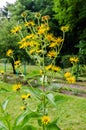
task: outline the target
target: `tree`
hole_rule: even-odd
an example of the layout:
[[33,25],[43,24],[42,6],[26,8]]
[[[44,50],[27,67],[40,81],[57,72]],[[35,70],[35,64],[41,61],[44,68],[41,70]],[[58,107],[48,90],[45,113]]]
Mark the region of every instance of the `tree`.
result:
[[12,35],[11,30],[15,25],[16,27],[16,24],[19,24],[14,21],[11,20],[11,18],[9,22],[7,18],[3,18],[5,19],[2,21],[1,20],[0,26],[1,30],[0,31],[0,50],[1,48],[0,54],[0,58],[7,58],[11,64],[13,69],[13,73],[16,73],[14,65],[14,61],[10,58],[6,56],[6,52],[10,49],[11,49],[15,52],[13,53],[14,55],[15,61],[19,59],[22,61],[28,60],[29,62],[29,57],[26,52],[22,49],[23,50],[19,50],[18,41],[19,41],[19,37],[15,36],[17,35]]
[[68,24],[70,27],[70,32],[67,37],[69,38],[66,41],[65,48],[68,48],[69,51],[70,49],[71,53],[77,53],[76,48],[75,50],[74,46],[79,43],[80,40],[86,40],[86,21],[85,23],[86,19],[86,1],[80,0],[57,0],[59,1],[55,0],[54,1],[53,11],[55,11],[54,17],[58,20],[59,25]]

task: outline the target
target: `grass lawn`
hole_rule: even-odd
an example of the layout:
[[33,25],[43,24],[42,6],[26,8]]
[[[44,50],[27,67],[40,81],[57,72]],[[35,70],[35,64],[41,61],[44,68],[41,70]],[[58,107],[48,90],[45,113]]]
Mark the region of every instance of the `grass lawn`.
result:
[[[62,130],[85,130],[86,128],[86,98],[83,98],[75,96],[70,96],[62,94],[60,94],[57,92],[51,92],[53,93],[55,97],[55,101],[57,105],[57,109],[51,105],[50,104],[49,110],[49,114],[51,118],[51,120],[56,119],[54,118],[58,118],[58,125],[61,129]],[[15,92],[8,92],[10,91],[8,90],[12,90],[12,84],[8,84],[1,81],[0,82],[0,103],[2,103],[7,97],[13,95],[11,96],[15,95],[12,99],[8,104],[7,109],[6,109],[8,113],[10,113],[12,116],[12,122],[14,122],[14,120],[17,116],[18,115],[21,113],[20,108],[20,107],[22,104],[21,97],[20,99],[20,94],[15,94]],[[36,108],[37,101],[38,103],[37,98],[36,100],[34,96],[33,98],[30,99],[30,104],[31,104],[30,106],[34,108],[35,106]],[[0,118],[3,114],[1,112],[1,108],[0,111]],[[25,87],[24,85],[22,92],[23,94],[23,92],[25,88]],[[38,88],[33,88],[36,89],[38,90]],[[38,130],[42,130],[40,129],[38,128]],[[6,91],[7,89],[8,91]]]

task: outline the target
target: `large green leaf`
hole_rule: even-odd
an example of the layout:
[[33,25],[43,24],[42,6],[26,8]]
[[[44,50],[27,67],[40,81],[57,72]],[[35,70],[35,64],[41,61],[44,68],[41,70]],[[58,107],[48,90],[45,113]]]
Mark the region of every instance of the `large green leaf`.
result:
[[0,120],[0,130],[8,130],[8,129],[2,120],[1,122]]
[[19,115],[16,119],[14,123],[14,127],[20,125],[21,123],[27,115],[28,113],[28,111],[25,111],[25,112]]
[[57,123],[59,118],[55,119],[53,122],[49,123],[46,127],[49,129],[47,130],[61,130],[57,125]]
[[46,95],[51,104],[52,104],[56,107],[57,107],[55,101],[54,95],[51,93],[50,93]]
[[12,95],[8,97],[7,96],[6,101],[5,99],[1,105],[2,109],[5,111],[9,101],[11,99],[15,96],[13,95]]
[[36,118],[40,117],[39,113],[37,112],[32,112],[30,113],[27,111],[23,113],[17,117],[14,123],[14,127],[17,126],[22,125],[20,126],[25,126],[31,118]]
[[1,88],[0,91],[0,93],[5,93],[10,91],[4,88]]
[[42,92],[41,90],[31,87],[29,88],[25,88],[24,91],[29,92],[31,95],[40,100],[40,96]]
[[27,125],[20,130],[37,130],[37,128],[31,125]]
[[34,127],[29,125],[26,124],[28,124],[30,119],[32,118],[36,118],[37,119],[40,115],[36,112],[28,113],[28,111],[24,113],[17,117],[17,119],[15,121],[13,128],[13,130],[20,130],[18,129],[23,130],[29,130],[27,129],[34,130],[38,130]]
[[2,109],[5,111],[9,101],[9,96],[2,104]]
[[62,130],[55,124],[51,124],[47,126],[47,130]]
[[36,118],[36,119],[40,117],[40,114],[37,112],[32,112],[27,115],[25,117],[22,123],[25,124],[32,118]]

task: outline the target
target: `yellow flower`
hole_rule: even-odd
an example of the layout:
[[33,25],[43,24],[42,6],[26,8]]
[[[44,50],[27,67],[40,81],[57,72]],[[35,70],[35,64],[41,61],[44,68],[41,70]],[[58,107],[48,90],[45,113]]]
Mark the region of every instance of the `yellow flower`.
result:
[[26,42],[26,38],[24,38],[19,42],[18,43],[18,44],[22,44],[22,43]]
[[75,83],[76,81],[75,77],[73,76],[69,77],[65,79],[70,83]]
[[33,39],[37,37],[35,34],[30,34],[25,37],[26,41],[28,39]]
[[3,74],[4,74],[4,70],[0,70],[0,73]]
[[67,78],[71,76],[71,73],[69,72],[67,72],[63,75]]
[[22,100],[25,100],[27,97],[27,95],[23,95],[21,96]]
[[46,37],[46,39],[50,41],[54,41],[54,36],[51,34],[47,34]]
[[15,28],[11,30],[11,33],[17,33],[21,30],[21,26],[19,26],[15,27]]
[[42,21],[47,21],[47,20],[51,18],[49,17],[51,16],[47,15],[42,17]]
[[35,49],[31,49],[30,52],[31,55],[33,53],[37,50]]
[[59,45],[64,41],[61,37],[55,38],[55,36],[52,40],[54,41],[48,46],[50,47],[54,47]]
[[20,49],[22,48],[25,48],[29,46],[30,46],[30,42],[26,42],[26,41],[22,43],[21,42]]
[[69,59],[72,64],[75,63],[79,62],[79,61],[78,57],[70,57],[70,59]]
[[13,52],[13,50],[11,49],[9,49],[6,54],[8,56],[12,56]]
[[21,15],[22,17],[26,17],[27,15],[26,11],[25,13],[24,11]]
[[30,27],[35,25],[36,24],[32,21],[28,21],[30,22],[26,22],[25,25],[26,27]]
[[47,55],[48,57],[52,58],[56,57],[57,53],[53,50],[54,51],[49,51]]
[[27,98],[30,98],[31,96],[31,94],[29,92],[27,95]]
[[50,117],[48,116],[43,116],[42,119],[42,123],[46,125],[50,122]]
[[42,75],[43,74],[43,70],[40,70],[40,74]]
[[41,24],[41,25],[37,27],[37,30],[39,35],[43,34],[47,31],[49,30],[49,26],[45,24]]
[[56,72],[61,70],[61,68],[56,66],[52,66],[52,70]]
[[41,50],[36,50],[37,54],[38,53],[44,52]]
[[44,68],[47,70],[51,70],[52,66],[52,64],[49,65]]
[[38,31],[38,33],[39,35],[44,34],[45,30],[46,29],[41,29],[41,27]]
[[19,91],[21,87],[21,84],[20,83],[15,85],[14,84],[13,89],[15,91]]
[[21,106],[20,110],[21,109],[22,110],[26,110],[26,107],[25,106]]
[[35,16],[36,18],[40,18],[41,16],[41,14],[40,13],[36,13]]
[[21,65],[20,60],[14,62],[15,68],[16,68],[20,67],[20,63]]
[[59,38],[55,38],[57,39],[55,40],[58,44],[64,41],[65,40],[60,37],[57,37]]
[[69,30],[69,26],[62,26],[61,29],[61,31],[66,32]]
[[50,47],[53,48],[51,47],[56,47],[57,43],[55,42],[52,43],[48,46]]

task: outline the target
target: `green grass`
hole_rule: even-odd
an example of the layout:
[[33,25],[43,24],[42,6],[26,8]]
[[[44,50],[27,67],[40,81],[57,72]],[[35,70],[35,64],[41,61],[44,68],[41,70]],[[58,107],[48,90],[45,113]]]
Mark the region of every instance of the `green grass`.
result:
[[[85,130],[86,128],[86,98],[77,97],[75,96],[71,96],[60,94],[56,92],[51,92],[54,94],[57,107],[57,109],[55,108],[51,105],[50,104],[49,110],[49,114],[51,118],[51,121],[56,118],[58,118],[58,123],[59,127],[63,130]],[[17,94],[15,97],[15,91],[14,93],[12,92],[8,92],[10,90],[12,90],[12,86],[11,84],[3,83],[1,80],[0,82],[0,90],[3,90],[0,93],[0,103],[1,103],[9,96],[13,96],[14,94],[14,96],[10,102],[8,104],[7,108],[7,112],[9,112],[12,116],[12,123],[14,120],[20,112],[21,114],[20,107],[22,104],[21,97],[20,99],[20,94]],[[30,103],[31,103],[31,107],[35,107],[37,102],[38,102],[35,98],[31,98]],[[5,89],[8,90],[7,92],[6,93]],[[37,90],[38,90],[38,88],[34,88]],[[23,94],[23,89],[22,92]],[[0,114],[1,116],[1,112]]]

